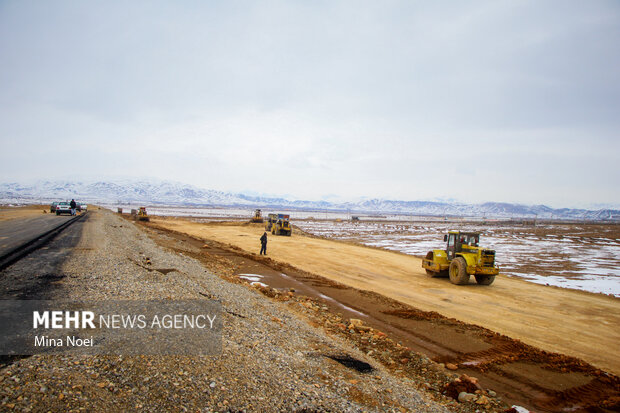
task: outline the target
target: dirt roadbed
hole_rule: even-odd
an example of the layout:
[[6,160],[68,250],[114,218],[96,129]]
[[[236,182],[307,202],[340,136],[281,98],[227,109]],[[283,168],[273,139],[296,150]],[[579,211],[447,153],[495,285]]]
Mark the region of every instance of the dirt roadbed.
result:
[[[435,311],[447,317],[484,327],[542,349],[578,357],[595,366],[615,374],[620,374],[620,355],[616,347],[620,340],[620,300],[613,297],[559,288],[541,286],[500,275],[492,286],[482,287],[473,283],[465,287],[451,285],[448,280],[427,277],[418,258],[390,251],[295,234],[291,237],[270,237],[269,257],[279,262],[289,264],[299,269],[357,289],[372,291],[424,311]],[[262,225],[222,224],[200,224],[182,219],[156,218],[153,223],[165,228],[197,237],[235,246],[248,253],[258,253],[258,239],[264,230]]]
[[[508,402],[524,405],[537,411],[556,411],[598,408],[613,409],[620,395],[618,378],[610,373],[610,368],[600,369],[577,358],[538,349],[525,343],[456,317],[446,317],[441,304],[454,300],[450,289],[457,288],[443,280],[428,279],[420,273],[421,281],[434,283],[435,298],[439,303],[437,312],[423,307],[429,303],[428,296],[421,306],[413,306],[385,295],[376,293],[369,288],[354,288],[346,282],[351,275],[366,269],[360,260],[350,269],[345,266],[352,260],[343,259],[338,247],[361,248],[372,259],[378,253],[385,253],[398,260],[415,258],[378,250],[304,237],[270,237],[269,258],[258,257],[254,248],[244,248],[245,244],[255,247],[262,230],[260,226],[232,224],[199,224],[182,220],[157,218],[149,226],[169,235],[182,245],[193,244],[199,251],[198,256],[207,261],[224,260],[220,267],[251,282],[269,284],[268,291],[294,287],[297,293],[313,297],[318,308],[327,308],[329,313],[341,315],[344,319],[359,318],[377,331],[384,332],[404,347],[426,355],[444,367],[457,368],[458,372],[478,377],[483,386],[499,391]],[[309,256],[322,270],[339,263],[338,271],[347,274],[337,281],[321,272],[311,272],[296,266],[300,261],[291,260],[286,262],[280,257],[288,255],[294,242],[299,242],[299,257]],[[568,291],[565,300],[570,300],[572,295],[595,304],[598,298],[615,309],[613,298]],[[348,339],[361,339],[355,330],[352,334],[346,321],[333,328],[328,318],[327,328],[340,333]],[[519,288],[532,287],[551,291],[547,299],[563,292],[517,281]],[[466,287],[468,298],[475,297],[478,286]],[[312,249],[315,242],[328,242],[317,249]],[[606,349],[612,349],[610,358],[614,358],[615,344]],[[380,273],[382,267],[375,262],[375,272]],[[423,283],[412,288],[418,289],[429,288]],[[501,277],[500,282],[516,281]],[[360,255],[353,253],[353,262]],[[387,363],[393,362],[397,363],[392,356]],[[549,331],[552,340],[555,332]],[[527,317],[520,322],[527,324]],[[511,316],[509,310],[503,316]],[[601,337],[603,343],[609,337]],[[408,370],[406,365],[398,368]],[[505,297],[505,291],[498,296]]]

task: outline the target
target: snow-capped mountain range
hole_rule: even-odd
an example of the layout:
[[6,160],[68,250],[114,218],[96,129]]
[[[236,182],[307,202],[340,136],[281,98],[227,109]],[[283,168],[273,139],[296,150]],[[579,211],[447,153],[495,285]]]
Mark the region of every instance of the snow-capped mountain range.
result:
[[124,180],[88,182],[64,181],[42,181],[29,185],[14,183],[0,184],[0,203],[43,203],[74,198],[84,202],[99,204],[135,204],[181,206],[207,206],[283,208],[327,211],[346,211],[361,213],[379,214],[392,213],[437,216],[497,217],[542,218],[604,220],[620,220],[620,211],[612,209],[589,210],[583,209],[555,209],[542,205],[526,205],[507,203],[490,202],[479,204],[468,204],[456,202],[416,201],[406,201],[375,199],[366,199],[354,202],[307,201],[233,193],[204,189],[182,183],[149,179],[141,180],[124,179]]

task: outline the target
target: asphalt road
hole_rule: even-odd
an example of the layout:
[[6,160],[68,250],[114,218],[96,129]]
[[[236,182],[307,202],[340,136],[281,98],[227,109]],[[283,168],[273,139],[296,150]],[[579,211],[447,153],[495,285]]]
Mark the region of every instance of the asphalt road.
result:
[[[81,239],[83,227],[90,217],[86,216],[67,227],[48,244],[32,252],[0,272],[0,299],[37,299],[41,300],[53,297],[52,293],[62,286],[58,283],[66,276],[62,269],[62,265],[72,252]],[[65,222],[71,216],[52,216],[18,220],[22,224],[9,227],[0,222],[0,234],[6,234],[5,230],[11,228],[16,238],[22,237],[28,240],[37,235]]]
[[8,252],[22,244],[64,223],[73,217],[69,215],[63,215],[57,216],[54,214],[47,214],[45,215],[20,219],[16,219],[0,222],[0,256]]

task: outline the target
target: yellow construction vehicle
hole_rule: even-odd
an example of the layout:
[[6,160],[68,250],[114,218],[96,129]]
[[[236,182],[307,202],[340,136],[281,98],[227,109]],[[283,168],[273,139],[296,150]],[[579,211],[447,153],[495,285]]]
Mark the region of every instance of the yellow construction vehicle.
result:
[[276,214],[270,213],[272,214],[268,214],[267,219],[265,225],[265,230],[271,232],[273,224],[276,222],[277,222],[277,218],[278,214]]
[[138,210],[134,209],[131,210],[131,214],[134,220],[145,221],[150,221],[150,218],[149,218],[145,207],[139,207],[139,209]]
[[422,266],[430,276],[435,277],[448,276],[453,284],[464,285],[469,283],[470,275],[474,275],[477,283],[483,285],[489,285],[493,283],[495,276],[499,273],[499,269],[495,264],[495,251],[478,246],[480,234],[472,232],[451,231],[443,237],[447,244],[446,249],[429,251],[422,262]]
[[145,207],[140,207],[138,213],[138,220],[145,221],[150,221],[150,218],[149,218]]
[[261,209],[256,209],[254,213],[254,215],[251,219],[250,222],[255,223],[263,223],[262,213]]
[[265,228],[268,231],[275,235],[282,235],[291,236],[292,232],[292,229],[290,225],[290,215],[286,214],[269,214]]

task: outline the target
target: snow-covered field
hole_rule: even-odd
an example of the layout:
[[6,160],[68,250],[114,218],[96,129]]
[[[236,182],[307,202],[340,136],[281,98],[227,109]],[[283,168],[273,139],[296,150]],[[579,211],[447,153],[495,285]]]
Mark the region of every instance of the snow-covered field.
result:
[[452,229],[482,232],[481,245],[496,250],[496,259],[502,274],[519,277],[531,282],[613,295],[620,298],[620,239],[612,237],[618,230],[613,226],[609,226],[609,233],[605,233],[604,226],[596,226],[597,230],[604,232],[597,236],[592,236],[591,232],[576,225],[566,229],[566,225],[521,226],[499,225],[470,225],[434,222],[423,223],[397,222],[367,222],[299,220],[293,223],[310,234],[341,240],[348,240],[422,257],[430,250],[444,248],[443,235]]
[[[243,220],[248,219],[253,216],[254,209],[248,208],[213,207],[209,208],[189,207],[157,206],[146,207],[150,215],[161,216],[195,217],[199,219],[203,218],[207,219],[222,220],[239,219]],[[351,214],[339,212],[305,210],[288,210],[284,208],[276,210],[266,209],[262,210],[263,217],[267,217],[267,213],[278,213],[289,214],[292,219],[319,219],[340,220],[350,219]],[[401,220],[410,221],[416,218],[412,216],[398,215],[378,215],[361,215],[361,219],[386,220],[394,221]],[[124,212],[130,212],[130,210],[139,208],[143,204],[127,204],[123,205],[113,204],[102,204],[100,205],[116,212],[118,206],[122,207]],[[439,221],[444,218],[428,218]]]

